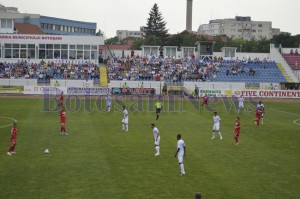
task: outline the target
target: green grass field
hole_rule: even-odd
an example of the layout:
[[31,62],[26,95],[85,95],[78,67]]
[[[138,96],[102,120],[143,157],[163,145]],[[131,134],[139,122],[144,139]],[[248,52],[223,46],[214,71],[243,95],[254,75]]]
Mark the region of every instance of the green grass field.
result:
[[[122,114],[120,106],[114,103],[112,112],[99,112],[94,99],[91,104],[91,112],[86,111],[83,104],[78,111],[67,111],[67,128],[70,136],[63,136],[59,134],[60,128],[58,112],[43,112],[43,99],[13,98],[0,98],[0,199],[59,198],[148,199],[192,199],[195,192],[202,191],[203,198],[212,199],[271,199],[275,198],[296,199],[300,198],[300,120],[298,125],[293,122],[300,118],[300,102],[271,102],[263,101],[266,108],[266,116],[262,127],[258,128],[253,124],[254,113],[247,110],[254,107],[246,101],[246,111],[240,112],[241,124],[240,145],[235,146],[233,136],[234,124],[237,113],[233,107],[229,110],[222,102],[212,103],[222,119],[221,128],[223,135],[223,140],[211,140],[212,118],[212,113],[202,109],[198,112],[188,100],[181,103],[175,101],[175,111],[164,110],[159,121],[155,121],[155,113],[149,110],[147,101],[143,102],[143,111],[129,112],[129,133],[121,132],[121,124]],[[176,150],[176,133],[181,133],[186,144],[187,150],[185,161],[186,176],[179,176],[180,169],[177,160],[174,156]],[[6,155],[9,145],[10,127],[4,127],[13,121],[5,117],[16,119],[18,123],[19,134],[15,154],[11,156]],[[161,133],[161,155],[156,157],[150,125],[153,121]],[[43,153],[46,148],[51,152],[47,156]],[[133,106],[129,100],[123,102],[128,106]],[[168,110],[169,103],[164,102],[164,108]]]

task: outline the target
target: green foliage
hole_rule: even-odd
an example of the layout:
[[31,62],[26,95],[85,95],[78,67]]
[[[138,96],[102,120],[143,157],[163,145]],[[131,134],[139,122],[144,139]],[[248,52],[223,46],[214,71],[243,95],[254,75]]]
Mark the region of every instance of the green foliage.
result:
[[229,38],[225,36],[218,36],[220,37],[215,37],[214,50],[216,52],[220,52],[222,47],[235,47],[237,48],[237,52],[243,52],[268,53],[269,51],[270,45],[270,41],[266,39],[257,40],[253,39],[249,40],[245,40],[240,38],[236,39]]
[[116,35],[115,37],[110,38],[106,40],[105,39],[105,44],[115,44],[119,43],[119,39]]
[[147,19],[147,23],[145,28],[146,32],[145,30],[146,37],[150,37],[148,36],[154,37],[154,36],[159,38],[161,39],[165,37],[166,37],[168,31],[166,28],[166,24],[167,24],[164,20],[160,11],[159,12],[159,8],[156,3],[155,3],[151,10],[149,14],[149,18]]
[[144,38],[139,38],[137,39],[136,39],[131,47],[131,49],[138,50],[140,50],[142,45],[144,45]]
[[103,30],[102,32],[100,29],[96,32],[96,36],[104,36]]
[[285,34],[282,34],[275,36],[271,39],[271,43],[276,44],[274,45],[278,47],[281,44],[283,48],[298,48],[300,44],[300,35],[291,36],[291,34],[283,33]]

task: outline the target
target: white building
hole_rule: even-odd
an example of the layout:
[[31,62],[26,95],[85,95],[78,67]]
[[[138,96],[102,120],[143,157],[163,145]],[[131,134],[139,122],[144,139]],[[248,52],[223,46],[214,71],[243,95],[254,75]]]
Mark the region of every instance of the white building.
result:
[[128,37],[142,38],[144,35],[144,27],[140,27],[140,30],[139,31],[123,30],[117,30],[116,32],[117,36],[119,39],[119,41],[124,39]]
[[0,13],[19,13],[18,8],[14,7],[6,7],[1,4],[0,5]]
[[56,35],[40,35],[32,34],[34,35],[16,34],[0,34],[0,61],[15,62],[24,59],[24,60],[29,59],[34,62],[45,60],[69,60],[84,61],[98,63],[99,57],[99,46],[104,44],[104,38],[100,36],[78,36]]
[[264,38],[269,39],[280,32],[278,29],[273,29],[272,26],[272,22],[268,21],[253,21],[252,22],[251,17],[245,17],[237,16],[233,19],[219,19],[211,20],[210,19],[209,24],[204,24],[199,26],[198,32],[203,33],[214,36],[223,35],[227,35],[228,37],[235,38],[240,38],[244,39],[249,40],[253,38],[257,40],[263,39]]

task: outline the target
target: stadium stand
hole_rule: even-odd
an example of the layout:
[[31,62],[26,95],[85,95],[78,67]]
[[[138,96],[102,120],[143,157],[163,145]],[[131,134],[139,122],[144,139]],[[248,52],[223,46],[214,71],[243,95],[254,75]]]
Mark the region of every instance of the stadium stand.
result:
[[283,73],[275,62],[266,59],[262,60],[257,59],[251,60],[229,60],[225,61],[220,58],[216,58],[213,60],[199,60],[183,58],[182,59],[168,58],[163,59],[152,56],[148,57],[139,57],[109,60],[107,63],[108,71],[110,80],[127,80],[150,81],[163,81],[167,83],[180,83],[184,81],[191,82],[197,81],[226,82],[243,82],[248,83],[271,82],[286,82],[287,80]]
[[294,54],[283,54],[283,56],[287,63],[288,63],[292,70],[300,70],[300,55],[296,54],[298,55]]
[[0,78],[21,79],[37,79],[39,83],[49,83],[51,79],[85,79],[92,80],[96,83],[99,83],[100,73],[98,65],[94,63],[84,62],[80,63],[74,62],[47,62],[47,63],[43,61],[39,63],[32,63],[25,61],[20,61],[16,63],[0,63]]

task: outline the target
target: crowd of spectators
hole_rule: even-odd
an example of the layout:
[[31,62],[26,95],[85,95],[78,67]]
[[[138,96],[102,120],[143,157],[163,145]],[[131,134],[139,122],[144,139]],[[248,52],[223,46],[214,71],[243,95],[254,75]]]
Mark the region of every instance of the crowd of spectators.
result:
[[[252,77],[256,75],[256,67],[245,67],[248,63],[253,63],[262,67],[266,68],[271,61],[267,58],[263,60],[256,58],[252,60],[249,58],[224,60],[220,57],[214,57],[213,60],[209,59],[198,60],[190,57],[181,58],[167,57],[166,58],[151,56],[144,56],[142,57],[136,56],[121,58],[114,58],[107,61],[108,76],[110,80],[126,80],[149,81],[181,82],[186,81],[214,81],[223,70],[228,77],[245,73]],[[99,67],[97,63],[90,62],[70,61],[61,61],[33,63],[29,61],[23,60],[16,63],[0,63],[0,78],[29,79],[36,79],[47,82],[51,79],[80,79],[99,80],[100,76]]]
[[199,60],[191,58],[182,58],[166,57],[166,58],[151,56],[137,57],[131,56],[133,57],[119,58],[111,59],[107,61],[107,65],[109,74],[108,75],[110,80],[130,80],[145,81],[149,80],[154,81],[179,82],[186,81],[212,81],[216,78],[218,78],[218,73],[225,67],[227,76],[236,75],[243,73],[248,73],[249,76],[255,76],[256,72],[255,68],[251,67],[251,68],[245,67],[246,64],[252,63],[257,64],[266,69],[271,61],[267,58],[261,60],[258,58],[253,59],[248,58],[238,59],[224,60],[220,57],[214,57],[213,60],[209,59]]
[[29,61],[23,60],[16,63],[8,63],[6,62],[0,63],[0,78],[23,79],[37,79],[40,81],[48,81],[53,78],[58,79],[99,79],[100,75],[99,67],[97,63],[88,62],[72,61],[64,61],[48,62],[42,61],[39,63],[33,63]]

